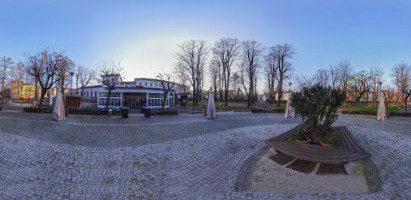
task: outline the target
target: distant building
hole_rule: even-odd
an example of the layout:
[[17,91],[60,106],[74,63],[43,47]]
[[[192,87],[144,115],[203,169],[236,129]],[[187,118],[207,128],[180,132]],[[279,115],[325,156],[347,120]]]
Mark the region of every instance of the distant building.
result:
[[[109,107],[116,108],[125,107],[136,108],[145,107],[143,106],[152,107],[161,107],[162,105],[164,92],[160,81],[156,79],[146,78],[137,78],[132,81],[122,81],[119,76],[118,76],[116,88],[112,91],[109,103]],[[96,100],[98,108],[104,108],[106,104],[108,92],[105,85],[96,85],[94,86],[89,86],[85,87],[82,96],[84,100]],[[183,90],[182,85],[178,84],[175,84],[168,95],[166,99],[165,106],[166,108],[175,105],[178,98],[178,93]]]
[[[35,97],[35,85],[27,84],[26,84],[22,81],[11,81],[11,98],[14,99],[24,98],[27,99],[34,99]],[[41,93],[41,88],[42,87],[38,86],[37,93],[39,98]]]

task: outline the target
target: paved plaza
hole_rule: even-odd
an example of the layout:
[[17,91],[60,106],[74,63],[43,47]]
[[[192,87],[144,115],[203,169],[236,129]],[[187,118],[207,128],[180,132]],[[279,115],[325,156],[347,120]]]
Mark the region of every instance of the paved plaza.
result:
[[382,181],[382,190],[377,192],[361,194],[335,193],[296,194],[251,192],[246,190],[254,164],[268,149],[263,141],[280,134],[296,126],[301,122],[300,118],[284,119],[282,114],[267,114],[233,113],[220,114],[216,120],[207,120],[203,115],[154,116],[145,119],[142,115],[134,115],[127,119],[116,116],[70,116],[63,122],[54,122],[50,114],[32,114],[15,111],[2,111],[0,115],[0,199],[319,199],[411,199],[411,180],[410,176],[411,156],[411,118],[391,117],[383,122],[377,122],[373,116],[361,116],[341,115],[334,126],[346,126],[357,140],[373,155],[371,159],[379,169],[379,176]]

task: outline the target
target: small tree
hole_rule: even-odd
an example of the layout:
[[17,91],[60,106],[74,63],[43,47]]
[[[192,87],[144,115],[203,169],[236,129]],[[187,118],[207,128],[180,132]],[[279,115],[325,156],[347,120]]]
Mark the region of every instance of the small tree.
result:
[[[76,80],[77,90],[78,90],[78,83],[80,83],[80,86],[81,90],[79,94],[81,95],[79,96],[83,96],[84,90],[84,89],[95,77],[95,72],[93,69],[86,67],[82,65],[78,65],[77,70]],[[78,93],[78,91],[76,92]]]
[[317,84],[312,87],[304,87],[301,92],[293,93],[291,98],[292,102],[291,105],[295,107],[297,113],[300,113],[302,117],[302,121],[307,130],[311,131],[316,136],[320,136],[329,131],[331,126],[337,119],[337,114],[336,114],[338,107],[340,107],[345,100],[346,96],[346,92],[339,89],[332,89],[329,87],[323,87],[319,84]]
[[361,99],[361,98],[369,92],[371,88],[371,81],[370,83],[371,77],[370,73],[364,70],[361,71],[355,74],[350,78],[349,87],[350,88],[352,92],[352,96],[354,100],[355,104],[355,108],[357,111],[359,102]]
[[157,79],[159,80],[161,85],[162,85],[163,91],[163,95],[162,110],[164,110],[166,99],[167,99],[170,92],[174,86],[175,83],[171,81],[171,75],[167,73],[159,72],[157,75]]
[[109,104],[112,91],[113,90],[115,89],[117,85],[121,83],[123,78],[125,77],[125,71],[120,62],[106,61],[100,66],[98,70],[102,78],[101,83],[105,86],[107,91],[108,91],[107,95],[107,99],[105,107],[105,109],[108,109]]
[[2,72],[2,78],[1,76],[2,82],[2,86],[1,91],[3,95],[4,91],[5,81],[7,77],[7,72],[11,70],[7,70],[10,69],[11,65],[15,64],[14,63],[11,58],[7,57],[2,57],[0,60],[0,66],[2,66],[4,68]]

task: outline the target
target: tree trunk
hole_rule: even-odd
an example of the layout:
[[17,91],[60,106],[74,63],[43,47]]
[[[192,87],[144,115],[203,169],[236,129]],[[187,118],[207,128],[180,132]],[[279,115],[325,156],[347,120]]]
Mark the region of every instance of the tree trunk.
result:
[[282,98],[282,90],[283,78],[281,74],[280,76],[278,88],[278,97],[277,106],[280,107],[280,102]]
[[81,87],[81,94],[80,95],[82,99],[84,92],[84,87]]
[[164,93],[162,105],[162,111],[164,111],[166,99],[167,97],[167,93]]
[[106,104],[105,108],[107,111],[109,103],[109,102],[111,95],[111,91],[113,90],[108,90],[108,92]]
[[39,103],[39,107],[41,107],[43,103],[44,98],[47,91],[47,90],[42,89],[41,92],[40,100]]
[[6,65],[4,65],[3,77],[2,82],[2,92],[1,90],[2,94],[3,96],[4,94],[3,95],[4,92],[4,87],[5,81],[6,69]]
[[35,77],[35,101],[37,101],[38,97],[38,80],[36,76]]

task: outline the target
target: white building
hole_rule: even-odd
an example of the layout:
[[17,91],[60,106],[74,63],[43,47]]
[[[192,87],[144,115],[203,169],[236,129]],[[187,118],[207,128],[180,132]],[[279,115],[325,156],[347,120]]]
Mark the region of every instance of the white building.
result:
[[[127,107],[134,108],[138,108],[146,106],[150,107],[159,108],[162,106],[164,91],[159,80],[155,79],[147,78],[137,78],[133,81],[129,82],[122,81],[118,75],[119,84],[112,91],[109,103],[109,107],[114,108]],[[84,88],[83,95],[83,99],[88,100],[96,100],[98,108],[104,108],[106,104],[108,91],[105,85],[99,85],[95,86],[89,86]],[[175,84],[169,93],[165,103],[166,108],[174,105],[177,99],[176,91],[178,91],[179,84]]]

